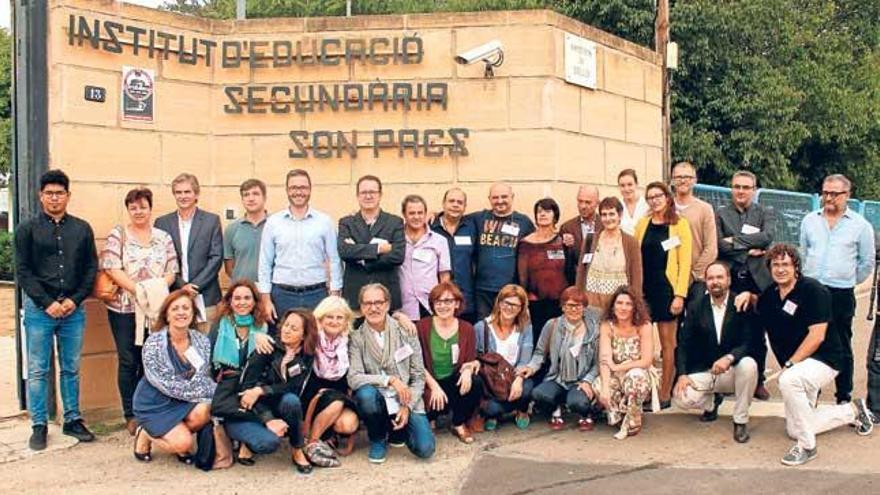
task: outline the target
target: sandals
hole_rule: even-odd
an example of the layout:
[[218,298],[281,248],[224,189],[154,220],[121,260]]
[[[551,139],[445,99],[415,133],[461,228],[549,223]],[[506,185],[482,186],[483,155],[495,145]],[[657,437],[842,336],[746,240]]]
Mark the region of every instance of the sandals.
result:
[[145,453],[141,453],[137,452],[137,447],[139,438],[141,434],[144,430],[142,426],[137,426],[134,436],[133,449],[133,454],[136,460],[141,462],[148,463],[152,461],[151,450]]
[[471,444],[474,442],[474,438],[468,429],[465,425],[462,425],[457,427],[453,426],[451,429],[452,433],[457,437],[460,442],[467,444]]
[[[235,454],[235,461],[239,464],[249,467],[254,466],[256,462],[251,451],[247,447],[244,443],[239,443],[238,449],[234,450]],[[241,453],[243,449],[251,455],[242,457]]]

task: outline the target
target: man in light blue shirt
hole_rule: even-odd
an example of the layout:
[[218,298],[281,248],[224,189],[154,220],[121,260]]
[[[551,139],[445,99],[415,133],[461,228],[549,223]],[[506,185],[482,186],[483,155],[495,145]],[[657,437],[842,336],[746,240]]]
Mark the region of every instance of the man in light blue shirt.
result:
[[329,294],[338,295],[342,286],[342,268],[337,249],[337,239],[332,220],[329,216],[310,207],[311,182],[309,174],[305,170],[295,169],[287,174],[286,185],[289,207],[270,216],[264,227],[261,239],[258,276],[258,285],[265,309],[273,322],[289,309],[298,307],[312,309]]
[[855,311],[854,286],[865,281],[870,275],[875,265],[875,249],[873,228],[862,216],[847,207],[852,183],[842,174],[833,174],[824,179],[821,193],[823,208],[809,214],[802,221],[800,235],[800,247],[805,259],[803,270],[804,275],[815,278],[829,289],[832,297],[832,313],[829,325],[835,327],[843,345],[843,357],[840,370],[836,378],[836,398],[838,403],[847,402],[851,399],[853,373],[852,334],[852,321]]

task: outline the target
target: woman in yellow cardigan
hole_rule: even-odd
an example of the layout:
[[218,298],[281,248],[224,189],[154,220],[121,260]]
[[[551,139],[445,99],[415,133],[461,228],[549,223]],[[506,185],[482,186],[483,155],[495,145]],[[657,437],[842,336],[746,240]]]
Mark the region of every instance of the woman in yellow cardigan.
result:
[[670,189],[662,182],[653,182],[646,187],[646,198],[650,213],[638,221],[635,231],[635,237],[640,242],[643,268],[643,292],[649,307],[651,318],[657,325],[660,338],[662,363],[662,375],[659,395],[662,409],[669,406],[675,371],[674,355],[676,344],[677,318],[682,313],[689,284],[692,244],[691,232],[687,220],[677,215]]

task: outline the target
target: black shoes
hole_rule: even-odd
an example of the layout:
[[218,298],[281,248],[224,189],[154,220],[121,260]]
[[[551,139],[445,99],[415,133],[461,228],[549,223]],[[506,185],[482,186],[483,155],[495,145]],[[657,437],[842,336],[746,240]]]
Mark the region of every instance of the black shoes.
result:
[[769,392],[763,383],[758,384],[753,395],[754,398],[758,400],[765,401],[769,400],[770,396]]
[[32,434],[29,440],[29,447],[31,450],[38,451],[44,450],[47,446],[47,425],[34,425],[32,428]]
[[699,421],[706,422],[711,422],[717,420],[718,416],[718,410],[720,405],[723,401],[723,395],[715,393],[714,398],[714,405],[712,411],[704,411]]
[[742,424],[734,423],[734,432],[733,437],[736,442],[740,443],[744,443],[748,442],[750,438],[747,427],[747,424]]
[[81,419],[78,419],[71,421],[64,424],[62,430],[63,434],[73,437],[82,442],[91,442],[95,440],[94,434],[88,430]]

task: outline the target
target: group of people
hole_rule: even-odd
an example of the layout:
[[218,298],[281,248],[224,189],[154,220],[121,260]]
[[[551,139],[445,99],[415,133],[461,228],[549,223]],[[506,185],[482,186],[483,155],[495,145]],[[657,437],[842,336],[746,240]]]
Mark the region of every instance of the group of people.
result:
[[[551,429],[562,430],[570,417],[582,432],[605,419],[620,440],[641,432],[644,412],[671,407],[702,410],[701,421],[715,421],[725,393],[735,395],[733,439],[747,443],[750,400],[770,397],[764,384],[767,340],[783,370],[776,375],[785,406],[786,430],[796,443],[781,460],[788,465],[802,464],[817,456],[815,434],[850,423],[860,435],[869,435],[880,411],[880,366],[870,357],[868,401],[852,400],[854,287],[868,278],[874,267],[874,233],[868,221],[846,207],[852,184],[842,175],[829,175],[822,184],[823,208],[802,219],[800,247],[774,243],[774,214],[754,201],[758,179],[750,171],[737,171],[732,178],[732,202],[718,210],[693,195],[697,168],[682,161],[672,168],[672,186],[652,181],[640,196],[636,171],[625,169],[617,176],[621,197],[600,197],[597,187],[582,185],[577,191],[577,215],[561,224],[560,206],[552,197],[537,200],[530,217],[515,210],[512,186],[499,182],[489,188],[490,209],[467,213],[467,195],[457,187],[444,192],[441,211],[432,211],[423,196],[406,195],[398,216],[381,209],[382,181],[373,174],[356,182],[358,211],[335,222],[310,205],[312,185],[308,172],[297,168],[286,175],[287,208],[268,216],[265,183],[251,178],[240,186],[244,215],[222,230],[219,216],[198,208],[199,178],[181,173],[170,185],[178,210],[152,220],[153,192],[138,186],[124,197],[129,222],[112,229],[98,254],[90,225],[68,213],[69,179],[60,170],[50,170],[40,179],[42,212],[19,225],[16,234],[17,274],[24,296],[28,365],[28,404],[33,424],[31,449],[46,448],[46,379],[54,339],[58,344],[65,433],[86,442],[94,439],[78,409],[79,361],[85,318],[81,302],[91,294],[96,276],[106,276],[117,288],[104,300],[118,356],[118,389],[136,460],[150,462],[154,446],[177,455],[181,463],[211,464],[227,436],[238,464],[253,465],[256,455],[274,452],[286,436],[295,469],[306,474],[313,466],[334,467],[351,451],[361,422],[367,431],[369,461],[384,462],[388,445],[405,445],[420,459],[434,455],[434,430],[444,418],[459,441],[472,444],[476,432],[496,430],[507,418],[524,430],[535,412],[546,414]],[[836,381],[836,405],[817,403],[820,388]],[[654,323],[659,337],[660,368],[654,368]],[[232,280],[225,293],[220,289],[220,269]]]

